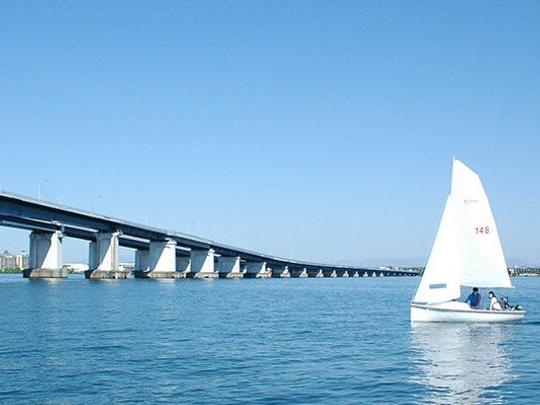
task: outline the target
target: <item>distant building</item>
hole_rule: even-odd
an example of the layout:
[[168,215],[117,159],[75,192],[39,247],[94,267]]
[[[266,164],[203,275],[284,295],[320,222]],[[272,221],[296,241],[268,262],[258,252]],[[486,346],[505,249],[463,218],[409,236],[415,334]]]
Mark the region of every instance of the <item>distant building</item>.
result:
[[21,253],[16,256],[16,264],[17,268],[22,269],[20,270],[28,268],[29,261],[28,259],[28,255],[24,249]]
[[0,270],[13,269],[17,268],[16,257],[8,252],[6,249],[3,254],[0,255]]
[[4,250],[4,252],[0,254],[0,271],[17,269],[22,270],[28,267],[28,254],[23,250],[20,254],[16,255],[11,254],[8,250]]
[[118,267],[120,271],[133,271],[135,268],[135,264],[133,263],[128,262],[124,263],[119,263]]
[[89,269],[89,265],[82,263],[72,263],[70,264],[65,264],[61,267],[69,272],[76,273],[81,273]]

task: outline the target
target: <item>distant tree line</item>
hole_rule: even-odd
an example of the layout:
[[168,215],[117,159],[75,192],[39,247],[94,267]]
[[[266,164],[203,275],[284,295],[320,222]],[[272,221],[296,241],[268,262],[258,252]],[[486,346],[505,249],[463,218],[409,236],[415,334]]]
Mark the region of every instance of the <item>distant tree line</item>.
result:
[[22,273],[23,270],[18,268],[7,268],[0,270],[0,273]]

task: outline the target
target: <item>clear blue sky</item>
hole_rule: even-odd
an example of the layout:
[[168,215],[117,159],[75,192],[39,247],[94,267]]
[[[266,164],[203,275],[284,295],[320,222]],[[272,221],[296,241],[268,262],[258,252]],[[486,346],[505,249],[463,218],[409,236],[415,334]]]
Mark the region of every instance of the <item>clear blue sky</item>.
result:
[[[507,257],[540,263],[539,209],[540,205],[540,1],[415,2],[411,1],[153,2],[32,2],[4,1],[0,3],[0,184],[4,190],[35,196],[41,183],[42,198],[215,239],[242,247],[293,258],[329,262],[378,258],[424,258],[429,252],[449,186],[451,158],[454,154],[480,173],[490,197]],[[0,247],[17,250],[27,245],[27,234],[1,228]],[[65,260],[86,259],[86,245],[67,241]]]

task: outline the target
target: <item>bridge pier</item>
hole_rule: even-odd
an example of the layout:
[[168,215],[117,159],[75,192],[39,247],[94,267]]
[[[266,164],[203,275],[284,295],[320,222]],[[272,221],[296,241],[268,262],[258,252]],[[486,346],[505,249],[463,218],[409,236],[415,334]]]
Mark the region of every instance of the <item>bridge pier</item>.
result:
[[291,276],[288,266],[277,266],[272,268],[271,277],[276,278],[290,278]]
[[350,277],[349,272],[346,270],[345,270],[342,276],[343,277]]
[[[315,278],[319,274],[320,270],[321,269],[311,268],[306,268],[307,273],[307,277],[311,278]],[[321,274],[323,274],[322,272]]]
[[303,268],[303,269],[299,275],[298,277],[303,278],[308,278],[309,276],[309,274],[307,268]]
[[214,279],[219,277],[219,273],[215,269],[214,256],[214,252],[213,248],[208,250],[191,250],[191,271],[194,278],[203,279]]
[[291,278],[296,278],[301,277],[304,269],[303,268],[299,268],[295,266],[291,266],[288,270]]
[[352,277],[357,278],[359,277],[359,275],[358,271],[355,271]]
[[62,270],[62,233],[58,231],[52,232],[43,232],[33,231],[30,235],[30,245],[29,268],[23,270],[23,277],[32,279],[47,278],[67,278],[67,270]]
[[149,242],[149,250],[138,250],[136,254],[136,269],[134,272],[134,277],[139,278],[164,279],[185,278],[185,273],[177,272],[176,255],[176,241],[172,240],[160,240]]
[[218,272],[221,278],[222,277],[234,279],[243,278],[245,274],[241,271],[240,262],[241,258],[238,256],[230,256],[232,257],[224,256],[220,256],[218,259]]
[[190,273],[191,275],[191,258],[188,254],[188,256],[181,255],[177,255],[176,258],[176,272],[182,273],[183,277],[181,278],[187,278]]
[[267,270],[267,262],[248,262],[246,266],[246,271],[244,275],[245,278],[270,278],[273,274]]
[[316,275],[315,277],[320,278],[324,278],[324,273],[322,269],[320,269]]
[[121,232],[115,231],[113,232],[101,232],[96,235],[96,240],[90,242],[89,251],[89,270],[85,271],[85,277],[88,279],[127,279],[130,272],[118,270],[118,258],[119,242],[118,238]]
[[147,272],[149,269],[149,250],[147,249],[137,249],[135,253],[135,272]]

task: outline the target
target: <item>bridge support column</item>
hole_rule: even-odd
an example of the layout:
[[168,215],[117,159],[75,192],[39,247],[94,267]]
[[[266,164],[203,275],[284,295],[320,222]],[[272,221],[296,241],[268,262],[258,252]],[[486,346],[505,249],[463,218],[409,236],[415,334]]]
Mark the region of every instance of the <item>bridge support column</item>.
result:
[[67,270],[62,270],[62,233],[58,231],[54,232],[43,232],[33,231],[30,235],[30,244],[29,267],[23,271],[23,277],[35,279],[38,278],[67,278]]
[[238,256],[226,257],[228,256],[222,256],[218,258],[218,270],[220,277],[231,278],[236,279],[244,277],[244,273],[241,271],[240,262],[241,258]]
[[267,270],[267,266],[266,262],[248,262],[246,266],[246,271],[243,277],[250,278],[270,278],[273,274]]
[[358,271],[355,271],[352,277],[357,278],[359,277],[359,275]]
[[176,256],[176,271],[184,275],[180,278],[187,278],[191,273],[191,260],[190,256]]
[[305,278],[309,277],[309,274],[307,268],[303,268],[302,272],[299,275],[300,278]]
[[118,268],[118,262],[119,238],[120,232],[115,231],[113,232],[101,232],[96,235],[96,240],[91,242],[89,248],[89,267],[90,269],[85,272],[85,277],[88,279],[124,279],[128,278],[129,272],[120,270]]
[[290,278],[291,276],[288,266],[275,266],[272,270],[271,276],[274,278]]
[[289,269],[289,271],[290,277],[293,278],[306,277],[306,275],[304,273],[305,268],[297,268],[293,267]]
[[315,277],[320,278],[324,278],[324,274],[322,269],[320,269],[316,275]]
[[350,277],[349,272],[346,270],[345,270],[342,277]]
[[290,278],[291,277],[291,273],[289,270],[289,266],[286,266],[282,267],[278,267],[272,270],[272,277],[286,278]]
[[149,244],[149,251],[140,251],[139,256],[139,267],[134,273],[134,277],[139,278],[164,279],[185,278],[184,274],[176,271],[176,241],[172,240],[162,240],[158,241],[151,241]]
[[145,249],[137,249],[135,253],[135,272],[145,272],[149,270],[149,250]]
[[191,270],[194,278],[205,279],[211,279],[218,278],[219,276],[218,272],[215,271],[214,258],[214,252],[213,248],[208,250],[191,250]]
[[333,270],[331,274],[330,273],[330,277],[334,278],[338,277],[337,274],[336,270]]

